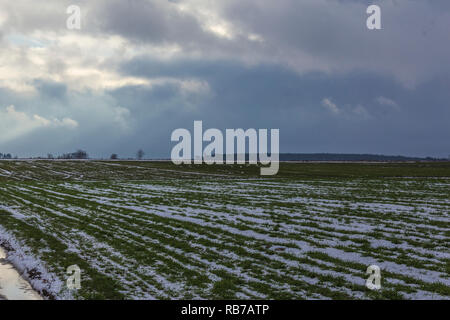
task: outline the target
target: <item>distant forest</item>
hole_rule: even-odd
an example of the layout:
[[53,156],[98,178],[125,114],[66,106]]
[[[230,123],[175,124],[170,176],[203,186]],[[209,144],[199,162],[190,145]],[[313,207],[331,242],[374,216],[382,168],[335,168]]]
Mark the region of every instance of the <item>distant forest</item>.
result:
[[[421,157],[411,157],[398,155],[394,156],[388,155],[364,154],[348,154],[326,153],[280,153],[279,158],[280,161],[401,161],[445,161],[450,160],[445,158]],[[247,161],[249,158],[249,154],[247,153],[245,157]],[[234,159],[238,158],[235,154]]]
[[410,157],[397,155],[397,156],[384,155],[366,154],[346,154],[324,153],[314,153],[310,154],[296,153],[281,153],[280,156],[280,161],[433,161],[433,160],[437,161],[448,160],[444,158],[436,158],[428,157],[424,158],[416,157]]

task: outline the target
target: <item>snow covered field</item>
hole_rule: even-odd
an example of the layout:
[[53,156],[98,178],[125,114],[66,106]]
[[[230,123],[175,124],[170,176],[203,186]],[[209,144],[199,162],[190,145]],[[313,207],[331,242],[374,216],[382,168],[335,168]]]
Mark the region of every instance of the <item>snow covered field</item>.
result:
[[[277,177],[260,177],[252,167],[178,167],[164,162],[36,161],[0,161],[0,243],[9,253],[9,259],[44,297],[50,298],[205,299],[209,298],[330,299],[361,298],[450,299],[450,164],[432,164],[428,166],[384,164],[375,165],[355,164],[283,164]],[[75,264],[82,269],[82,290],[70,292],[64,287],[67,267]],[[365,288],[367,266],[380,265],[382,290],[375,292]]]

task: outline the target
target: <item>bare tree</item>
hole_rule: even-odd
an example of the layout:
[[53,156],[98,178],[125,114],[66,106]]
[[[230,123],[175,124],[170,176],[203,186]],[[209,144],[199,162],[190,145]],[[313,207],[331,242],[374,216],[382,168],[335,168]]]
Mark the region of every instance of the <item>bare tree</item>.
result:
[[71,153],[66,153],[59,156],[58,155],[58,159],[88,159],[88,155],[86,151],[80,150],[75,151],[77,152]]
[[138,150],[136,155],[138,160],[142,160],[142,158],[143,158],[145,154],[143,150],[141,149]]
[[88,155],[86,151],[81,150],[77,150],[76,152],[72,154],[74,160],[75,159],[87,159],[88,157]]

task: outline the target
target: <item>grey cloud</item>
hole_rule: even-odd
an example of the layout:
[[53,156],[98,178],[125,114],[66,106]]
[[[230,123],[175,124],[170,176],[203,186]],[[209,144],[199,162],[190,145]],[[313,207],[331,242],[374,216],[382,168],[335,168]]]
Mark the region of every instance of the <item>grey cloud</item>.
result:
[[366,70],[386,74],[391,74],[404,81],[428,79],[445,68],[446,73],[450,64],[450,47],[448,43],[450,24],[447,12],[431,2],[417,1],[378,1],[382,9],[382,31],[369,31],[365,26],[366,15],[365,10],[367,5],[366,1],[303,1],[287,0],[267,3],[256,1],[227,1],[224,11],[225,16],[237,24],[260,34],[282,54],[295,65],[296,52],[305,52],[313,56],[318,63],[317,68],[348,71],[354,69]]
[[63,83],[51,82],[43,80],[37,79],[33,83],[35,87],[40,92],[41,96],[49,97],[53,99],[60,99],[60,100],[65,98],[67,93],[67,86]]
[[180,13],[175,10],[166,1],[151,1],[133,0],[127,1],[113,0],[106,2],[101,2],[95,7],[95,11],[100,18],[97,26],[104,32],[108,33],[119,34],[128,38],[151,43],[170,42],[188,42],[192,39],[205,38],[197,21],[189,15]]
[[[365,29],[365,1],[252,1],[229,0],[215,3],[215,10],[241,32],[231,39],[223,39],[205,31],[192,13],[181,13],[173,9],[174,1],[79,1],[87,16],[80,34],[102,36],[120,35],[125,38],[129,51],[145,51],[146,45],[177,44],[182,51],[172,57],[157,57],[153,54],[145,54],[125,60],[123,55],[98,57],[97,66],[99,70],[110,70],[124,77],[131,76],[147,79],[167,78],[176,80],[150,85],[123,85],[115,89],[97,91],[86,89],[74,91],[61,76],[68,66],[63,56],[48,56],[50,72],[60,82],[37,78],[31,81],[37,93],[30,96],[0,88],[0,109],[12,105],[29,115],[37,114],[48,119],[72,118],[80,125],[73,131],[58,127],[40,128],[32,133],[0,145],[0,150],[25,155],[67,152],[77,148],[87,149],[93,156],[107,156],[114,152],[130,157],[139,148],[144,148],[148,156],[167,157],[171,149],[170,132],[179,127],[191,128],[194,120],[203,120],[205,127],[230,128],[281,128],[281,152],[357,152],[447,156],[448,149],[450,109],[449,74],[450,58],[448,1],[379,1],[383,10],[383,31],[371,32]],[[40,15],[26,6],[29,2],[20,1],[7,5],[10,12],[3,36],[16,32],[49,31],[65,33],[65,1],[53,7],[45,6]],[[208,92],[185,92],[178,82],[192,79],[208,83]],[[329,98],[341,111],[336,115],[321,106],[324,98]],[[245,32],[260,35],[265,41],[252,41],[245,37]],[[379,96],[396,102],[397,108],[379,102]],[[77,43],[77,54],[81,53],[82,43]]]
[[[449,72],[450,60],[449,30],[450,22],[448,18],[449,6],[447,1],[389,0],[376,1],[382,7],[382,31],[369,31],[365,26],[367,1],[283,0],[278,1],[240,0],[219,1],[214,3],[198,2],[209,6],[222,18],[229,22],[236,30],[261,36],[264,42],[252,41],[238,32],[233,39],[223,39],[205,31],[201,25],[204,21],[191,12],[181,12],[174,7],[179,3],[193,6],[190,1],[157,1],[135,0],[125,1],[115,0],[101,1],[76,1],[84,13],[82,34],[118,34],[137,44],[176,44],[182,47],[182,54],[199,55],[203,58],[226,58],[248,62],[274,63],[295,68],[299,72],[323,71],[328,72],[344,72],[362,70],[394,76],[405,84],[411,86],[440,74]],[[65,9],[71,1],[49,1],[37,11],[28,1],[19,1],[9,4],[2,4],[9,17],[5,29],[26,32],[34,30],[50,30],[56,32],[65,32]]]
[[[332,150],[338,153],[340,148],[348,152],[386,152],[425,155],[425,150],[431,154],[445,155],[446,137],[450,137],[450,133],[446,123],[450,116],[450,111],[447,106],[450,97],[445,87],[449,82],[449,77],[444,77],[428,82],[413,89],[407,89],[397,83],[394,79],[368,73],[354,73],[349,75],[331,76],[321,73],[312,73],[300,76],[294,72],[274,66],[261,66],[253,68],[246,68],[241,65],[220,61],[215,63],[205,62],[179,61],[173,65],[138,59],[122,67],[131,74],[148,75],[190,76],[206,79],[210,84],[213,97],[204,101],[198,113],[192,112],[186,115],[180,112],[181,105],[166,116],[174,122],[177,118],[181,127],[190,127],[194,119],[204,119],[207,126],[223,128],[246,127],[281,128],[283,150],[313,152],[324,150]],[[132,105],[139,106],[138,101],[142,101],[142,108],[158,103],[157,95],[147,93],[142,89],[127,88],[115,93],[117,99],[132,97],[137,100]],[[337,116],[331,115],[320,106],[324,97],[330,97],[341,107],[343,112]],[[398,102],[399,108],[392,108],[380,105],[376,99],[381,96],[386,96]],[[357,111],[363,109],[369,117],[361,116]],[[167,123],[163,116],[159,123]]]

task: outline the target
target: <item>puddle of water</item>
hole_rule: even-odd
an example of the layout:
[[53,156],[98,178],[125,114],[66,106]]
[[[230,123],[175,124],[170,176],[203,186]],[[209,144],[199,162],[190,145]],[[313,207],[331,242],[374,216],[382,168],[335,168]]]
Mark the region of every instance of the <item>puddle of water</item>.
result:
[[13,300],[43,300],[36,291],[32,289],[31,285],[21,277],[19,273],[14,269],[12,265],[5,260],[6,254],[4,250],[0,247],[0,300],[4,299]]

